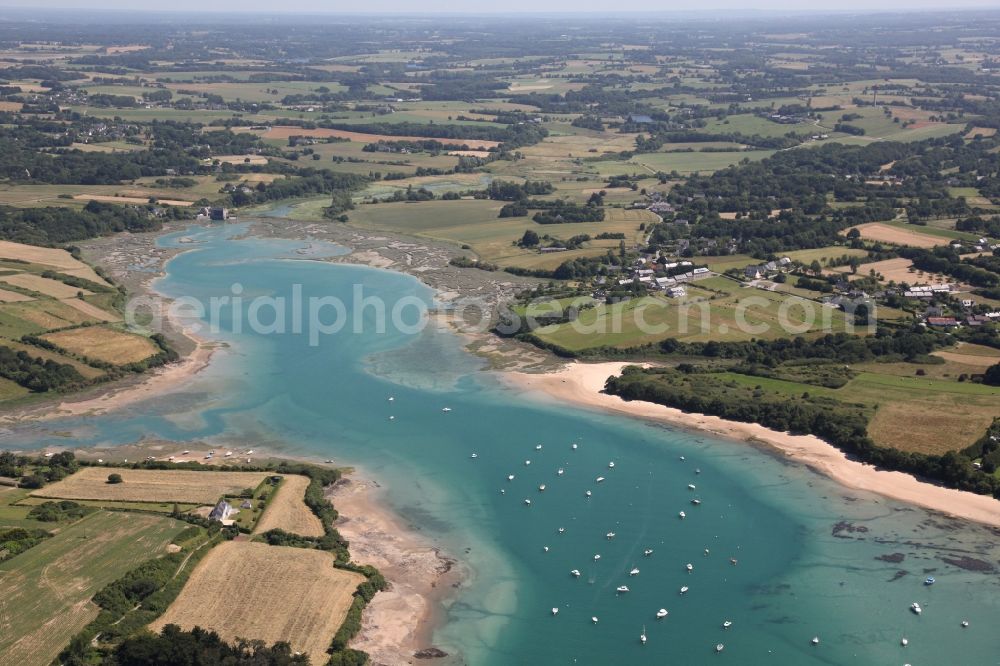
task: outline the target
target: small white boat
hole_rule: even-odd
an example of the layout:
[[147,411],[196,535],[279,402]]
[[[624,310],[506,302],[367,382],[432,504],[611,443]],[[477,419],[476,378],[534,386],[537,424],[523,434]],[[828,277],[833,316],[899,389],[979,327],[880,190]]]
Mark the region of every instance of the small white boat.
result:
[[732,622],[728,620],[727,620],[723,622],[722,627],[727,629],[731,627],[732,626]]
[[592,623],[597,624],[599,621],[598,617],[594,616],[593,615],[591,619]]
[[817,637],[813,637],[811,641],[812,646],[813,645],[817,645],[820,643],[820,639]]
[[686,460],[685,456],[681,455],[683,456],[679,456],[679,460],[684,461]]
[[680,511],[678,515],[680,519],[682,519],[686,518],[686,514],[684,511]]
[[641,644],[645,644],[647,642],[647,638],[644,626],[642,632],[640,635],[640,640]]
[[724,650],[724,644],[720,643],[715,646],[715,650],[718,654]]
[[616,534],[615,532],[609,532],[606,534],[606,538],[609,540],[615,538]]
[[645,549],[644,552],[644,556],[648,557],[652,555],[653,554],[653,550],[651,549]]
[[629,574],[630,576],[634,576],[638,575],[640,572],[639,568],[634,567],[630,570]]
[[904,638],[901,639],[901,646],[906,647],[908,644],[908,639],[904,637]]
[[961,625],[964,629],[965,628],[969,627],[969,623],[967,620],[963,620],[961,623]]
[[733,566],[737,565],[738,561],[736,558],[732,557],[731,559],[730,557],[730,561]]
[[922,609],[918,602],[913,602],[910,606],[910,610],[914,613],[918,615],[922,613]]
[[530,506],[531,504],[531,500],[526,498],[524,501],[524,504]]
[[333,459],[329,459],[325,461],[328,464],[333,464],[334,462],[334,460]]
[[701,500],[696,498],[691,500],[691,504],[697,506],[701,504]]
[[549,547],[547,546],[543,546],[543,552],[549,552]]
[[389,402],[393,402],[395,397],[391,396],[387,398]]
[[599,554],[595,554],[593,558],[595,562],[601,559],[601,555]]
[[535,446],[535,450],[541,450],[542,448],[542,444],[539,444]]
[[924,584],[927,586],[933,585],[936,581],[934,577],[930,576],[925,579]]
[[558,614],[559,610],[557,607],[553,607],[551,610],[551,614],[554,616]]
[[510,474],[507,476],[507,480],[509,481],[513,481],[515,477],[515,475],[514,474]]
[[680,589],[679,593],[682,594],[682,595],[687,593],[689,589],[689,587],[687,586],[682,586]]
[[616,591],[619,593],[625,593],[629,592],[629,588],[624,585],[622,585],[618,587]]
[[687,563],[685,568],[688,572],[692,572],[693,570],[693,566],[691,563]]
[[505,490],[504,489],[500,489],[500,494],[504,495],[505,494]]
[[440,411],[445,412],[450,412],[453,410],[449,407],[445,407]]
[[600,476],[595,479],[596,484],[597,483],[602,483],[605,479],[605,477],[601,476]]
[[700,474],[701,472],[700,468],[696,468],[695,470],[695,474]]
[[696,486],[693,484],[688,484],[688,489],[691,490],[696,490]]
[[573,569],[570,573],[573,577],[579,577],[581,576],[581,572],[577,569]]
[[613,461],[608,463],[608,467],[609,469],[613,469],[615,467],[615,463]]
[[574,451],[575,450],[578,448],[578,445],[575,443],[571,445],[571,447]]
[[589,490],[587,490],[585,494],[586,497],[590,497],[592,496],[592,492]]
[[390,421],[392,421],[396,418],[392,415],[390,415],[389,418]]
[[564,472],[563,468],[559,468],[557,471],[557,475],[563,475],[564,473]]
[[477,459],[478,458],[478,454],[476,453],[472,453],[470,457],[473,459]]
[[705,549],[704,550],[704,555],[707,556],[710,554],[710,550],[707,548]]
[[540,492],[545,490],[546,488],[547,487],[543,484],[539,485],[538,489]]
[[667,616],[669,612],[665,609],[662,608],[657,611],[656,616],[657,619],[661,619]]
[[233,451],[229,451],[224,454],[224,457],[230,457],[233,455]]
[[530,458],[529,460],[525,460],[524,464],[526,465],[524,466],[529,466],[531,463]]
[[[190,450],[186,450],[182,452],[181,455],[186,455],[190,454]],[[251,452],[252,454],[252,451]]]
[[564,527],[560,527],[559,529],[558,527],[558,533],[561,534],[565,532],[565,528]]

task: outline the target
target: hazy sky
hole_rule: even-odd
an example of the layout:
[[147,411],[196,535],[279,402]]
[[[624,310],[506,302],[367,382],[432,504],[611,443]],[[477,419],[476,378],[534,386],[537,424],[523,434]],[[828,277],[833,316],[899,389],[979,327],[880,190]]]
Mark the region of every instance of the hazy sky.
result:
[[498,2],[475,3],[452,0],[363,0],[359,2],[348,2],[344,0],[220,0],[170,0],[166,2],[138,2],[134,0],[0,0],[0,8],[11,7],[45,9],[57,8],[78,9],[96,8],[105,9],[152,9],[172,11],[278,12],[350,12],[379,13],[396,12],[413,13],[436,12],[471,13],[494,12],[589,12],[614,13],[634,11],[651,12],[724,10],[728,9],[786,11],[885,11],[923,9],[951,10],[958,6],[965,8],[1000,8],[1000,0],[813,0],[805,4],[799,0],[616,0],[610,3],[605,0],[502,0]]

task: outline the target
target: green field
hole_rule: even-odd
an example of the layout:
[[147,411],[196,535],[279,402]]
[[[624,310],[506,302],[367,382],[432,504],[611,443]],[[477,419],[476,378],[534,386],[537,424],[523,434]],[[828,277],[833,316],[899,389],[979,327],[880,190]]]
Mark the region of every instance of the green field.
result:
[[807,335],[829,328],[832,332],[845,330],[845,318],[842,312],[796,296],[743,287],[735,281],[720,276],[688,284],[686,297],[678,299],[655,295],[581,311],[577,322],[552,325],[537,329],[535,333],[541,340],[575,351],[606,346],[626,348],[658,341],[670,337],[685,341],[772,339],[787,336],[782,323],[783,317],[798,334]]
[[609,249],[618,247],[619,240],[592,241],[579,251],[544,254],[520,248],[515,245],[527,229],[532,229],[542,236],[547,234],[562,239],[581,234],[596,235],[603,232],[626,234],[626,243],[636,243],[641,239],[640,224],[652,222],[655,218],[648,212],[640,210],[608,209],[603,222],[554,225],[537,225],[529,217],[497,218],[503,202],[484,200],[469,200],[447,201],[435,200],[416,203],[386,203],[360,206],[349,214],[349,223],[359,227],[427,237],[459,245],[468,245],[482,260],[506,266],[513,265],[531,268],[553,268],[570,258],[603,254]]
[[89,601],[93,594],[142,562],[165,553],[170,540],[183,529],[184,523],[156,516],[115,512],[97,512],[62,530],[55,536],[0,565],[0,663],[28,666],[47,666],[76,633],[97,615],[98,608]]
[[803,393],[833,397],[845,402],[865,405],[872,413],[868,434],[879,444],[905,450],[939,454],[969,445],[979,438],[996,416],[1000,403],[1000,388],[969,382],[918,376],[914,373],[923,366],[910,363],[888,364],[871,363],[860,366],[862,372],[840,389],[832,389],[794,382],[730,373],[726,373],[726,380],[745,386],[758,386],[790,396],[797,396]]

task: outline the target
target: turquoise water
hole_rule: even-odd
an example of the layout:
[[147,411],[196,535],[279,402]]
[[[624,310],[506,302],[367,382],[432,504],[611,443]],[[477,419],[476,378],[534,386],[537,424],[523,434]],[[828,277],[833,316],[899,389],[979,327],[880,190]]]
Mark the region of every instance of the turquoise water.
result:
[[[100,417],[63,419],[0,432],[0,447],[28,448],[65,442],[66,432],[80,445],[126,443],[146,437],[178,441],[207,440],[219,447],[268,447],[360,465],[388,489],[387,499],[401,515],[465,563],[472,573],[450,604],[433,643],[475,665],[653,663],[657,664],[1000,664],[998,576],[963,569],[941,560],[968,557],[998,565],[997,533],[836,486],[813,473],[741,444],[532,400],[499,385],[452,335],[431,329],[415,334],[376,330],[374,311],[367,310],[362,335],[345,330],[310,346],[307,334],[264,335],[233,331],[233,318],[224,315],[216,338],[232,346],[184,389]],[[169,296],[222,297],[240,282],[243,297],[289,295],[297,282],[306,296],[336,295],[350,305],[355,283],[391,304],[407,296],[431,304],[434,294],[410,276],[301,259],[341,251],[333,246],[242,237],[242,226],[189,229],[162,239],[167,246],[186,236],[199,242],[171,262],[159,288]],[[907,609],[914,600],[926,609],[919,618]],[[897,553],[905,557],[899,564],[875,558]],[[670,612],[666,620],[653,617],[661,606]],[[931,572],[938,580],[932,588],[922,584]],[[644,626],[649,640],[644,647],[638,640]],[[625,583],[632,591],[619,595],[614,590]]]

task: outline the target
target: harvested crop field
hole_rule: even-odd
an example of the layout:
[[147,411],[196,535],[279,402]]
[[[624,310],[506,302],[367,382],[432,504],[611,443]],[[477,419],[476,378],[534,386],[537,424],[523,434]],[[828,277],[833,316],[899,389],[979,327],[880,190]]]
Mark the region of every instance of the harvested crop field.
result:
[[[858,269],[858,275],[867,275],[872,269],[886,281],[905,282],[911,284],[925,284],[929,282],[947,282],[948,278],[934,274],[929,275],[921,271],[912,270],[912,260],[904,258],[896,258],[875,262],[861,264]],[[846,274],[851,272],[850,266],[840,266],[829,270],[838,273]]]
[[308,129],[292,126],[274,126],[261,134],[261,138],[286,140],[292,136],[298,136],[320,138],[336,137],[364,143],[373,143],[379,141],[423,141],[432,140],[467,146],[470,150],[484,150],[499,145],[499,142],[494,141],[467,139],[448,139],[408,136],[381,135],[342,130],[324,128]]
[[972,139],[976,137],[981,137],[986,138],[994,136],[997,132],[997,128],[987,127],[972,127],[964,137],[966,139]]
[[946,244],[948,239],[879,223],[869,223],[852,227],[859,230],[863,239],[922,248],[929,248]]
[[366,580],[361,574],[335,569],[332,554],[322,551],[243,541],[230,541],[218,545],[198,564],[179,596],[150,628],[158,632],[167,624],[176,624],[187,630],[197,626],[215,631],[228,642],[240,637],[252,637],[270,644],[279,641],[289,641],[293,650],[308,653],[314,663],[321,663],[333,637],[343,622],[352,603],[357,586]]
[[[106,311],[86,301],[76,298],[69,298],[62,301],[63,303],[96,320],[106,322],[113,322],[122,320],[119,315]],[[1,301],[3,296],[0,296]]]
[[149,339],[138,335],[126,333],[101,326],[91,326],[50,333],[41,337],[65,350],[85,357],[119,365],[141,361],[159,352],[159,347]]
[[225,155],[211,158],[213,162],[217,161],[220,163],[232,164],[236,165],[240,164],[259,165],[266,165],[268,162],[268,158],[257,155]]
[[0,288],[0,302],[5,303],[16,302],[20,302],[34,300],[33,297],[17,292]]
[[310,478],[300,475],[286,475],[276,493],[268,500],[263,514],[254,532],[260,533],[277,528],[292,533],[304,536],[321,537],[325,534],[322,523],[303,501],[304,493],[310,482]]
[[[131,203],[143,205],[149,203],[149,198],[122,196],[107,195],[87,194],[79,194],[72,197],[77,200],[92,201],[115,203]],[[193,201],[164,199],[157,199],[158,203],[165,205],[181,207],[187,207],[193,205]]]
[[[143,470],[85,467],[68,478],[31,493],[35,496],[65,499],[153,502],[178,502],[196,504],[214,504],[222,495],[237,495],[246,488],[256,488],[269,474],[262,472],[234,472],[175,470]],[[107,484],[107,478],[110,473],[119,473],[124,481],[119,484]]]
[[144,561],[167,553],[167,546],[185,525],[178,521],[152,515],[101,511],[61,529],[58,534],[16,557],[0,564],[0,665],[48,666],[75,634],[98,615],[98,608],[90,600],[95,593]]
[[11,275],[0,276],[0,281],[18,287],[40,293],[44,295],[62,299],[75,297],[81,291],[85,294],[91,294],[92,292],[74,287],[57,280],[46,278],[39,275],[28,273],[18,273]]
[[6,241],[0,241],[0,258],[17,259],[30,262],[65,270],[74,270],[90,268],[89,266],[73,257],[70,253],[62,249],[41,247]]

